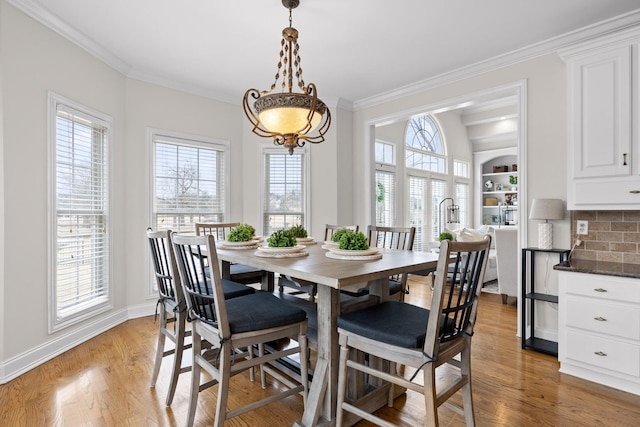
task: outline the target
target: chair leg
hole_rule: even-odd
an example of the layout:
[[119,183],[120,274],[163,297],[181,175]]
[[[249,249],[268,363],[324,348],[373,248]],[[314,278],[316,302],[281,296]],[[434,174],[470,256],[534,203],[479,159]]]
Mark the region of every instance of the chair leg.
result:
[[425,425],[432,426],[439,426],[436,398],[437,394],[436,389],[436,382],[435,367],[433,364],[429,364],[423,367],[424,393],[426,412],[426,420]]
[[185,340],[185,319],[183,313],[176,313],[175,325],[177,329],[175,340],[174,358],[172,372],[166,400],[166,406],[170,406],[174,397],[177,385],[179,374],[180,376],[181,370],[182,358],[185,346],[184,342]]
[[308,394],[308,359],[309,355],[307,338],[306,333],[300,333],[298,337],[298,342],[300,349],[300,361],[301,379],[301,383],[304,389],[303,394],[303,405],[306,407],[307,398]]
[[197,329],[195,322],[192,326],[192,350],[193,354],[192,361],[192,374],[190,394],[187,421],[186,425],[189,427],[193,426],[195,418],[200,384],[200,379],[201,367],[196,359],[201,353],[201,337]]
[[151,380],[151,387],[155,387],[161,365],[164,355],[164,351],[165,341],[166,337],[164,331],[166,328],[166,309],[162,303],[160,313],[160,323],[158,331],[158,335],[156,352],[155,357],[154,367]]
[[231,356],[230,352],[232,351],[228,342],[225,343],[220,346],[219,372],[220,374],[217,394],[216,413],[214,423],[214,427],[224,427],[224,423],[226,418],[228,398],[230,377],[231,375]]
[[[261,385],[263,389],[266,389],[266,373],[264,369],[264,364],[262,363],[261,362],[260,367]],[[259,343],[258,346],[259,357],[263,357],[265,353],[264,350],[264,343]]]
[[342,425],[344,412],[342,408],[345,399],[347,379],[347,362],[349,351],[346,338],[340,337],[340,355],[338,367],[339,370],[338,375],[337,404],[336,411],[336,427],[341,427]]
[[468,344],[461,354],[461,365],[460,367],[462,376],[466,376],[467,382],[462,388],[461,392],[462,394],[464,415],[467,427],[475,427],[475,419],[474,415],[472,394],[471,373],[471,365],[470,347],[471,343],[469,339]]

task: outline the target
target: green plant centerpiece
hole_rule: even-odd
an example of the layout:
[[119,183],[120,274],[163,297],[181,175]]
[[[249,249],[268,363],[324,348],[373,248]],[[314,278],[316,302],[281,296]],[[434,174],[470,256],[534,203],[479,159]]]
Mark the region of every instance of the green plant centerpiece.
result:
[[518,183],[518,178],[519,177],[510,175],[509,178],[509,183],[512,185],[517,185]]
[[454,241],[454,237],[452,233],[448,232],[445,231],[445,232],[440,233],[438,240],[441,242],[444,240]]
[[227,241],[232,242],[244,242],[252,240],[255,233],[255,228],[250,225],[246,224],[242,224],[235,227],[230,230],[227,236]]
[[346,228],[342,228],[337,230],[332,234],[331,239],[332,241],[337,243],[339,242],[341,237],[350,230]]
[[304,226],[300,225],[297,225],[290,228],[289,231],[295,238],[306,238],[308,237],[308,233]]
[[352,230],[348,230],[340,236],[339,242],[339,249],[344,250],[364,250],[369,249],[369,245],[368,241],[366,237],[362,232],[357,232]]
[[272,248],[276,248],[293,247],[297,245],[296,239],[293,235],[289,230],[277,230],[270,235],[267,240],[268,247]]

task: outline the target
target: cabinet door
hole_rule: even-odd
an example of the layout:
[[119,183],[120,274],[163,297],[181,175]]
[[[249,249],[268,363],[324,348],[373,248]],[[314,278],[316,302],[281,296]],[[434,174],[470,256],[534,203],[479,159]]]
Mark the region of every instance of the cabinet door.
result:
[[627,45],[614,49],[610,49],[578,58],[570,63],[570,130],[570,146],[573,150],[568,159],[573,162],[571,178],[618,176],[626,176],[630,174],[631,116],[631,46]]

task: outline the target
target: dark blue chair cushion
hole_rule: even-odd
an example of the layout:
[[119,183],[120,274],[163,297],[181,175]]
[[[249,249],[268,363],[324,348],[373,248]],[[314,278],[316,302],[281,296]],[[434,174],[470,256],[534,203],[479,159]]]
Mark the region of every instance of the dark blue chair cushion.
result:
[[232,333],[239,333],[295,324],[303,321],[308,317],[305,311],[277,298],[273,295],[268,293],[259,292],[254,294],[232,299],[226,301],[227,315],[230,328]]
[[230,273],[231,275],[242,274],[253,273],[257,274],[261,274],[262,270],[257,268],[246,265],[240,264],[231,264],[230,267]]
[[226,279],[222,279],[222,286],[225,298],[228,300],[234,298],[253,294],[255,293],[255,289],[245,285]]
[[[222,279],[222,287],[225,299],[230,299],[242,296],[250,295],[255,293],[255,289],[245,285],[226,279]],[[212,293],[210,286],[211,286],[211,282],[207,282],[208,289],[207,294],[211,295]]]
[[[425,341],[428,319],[430,310],[405,303],[394,301],[389,301],[365,309],[345,314],[338,317],[338,327],[373,340],[405,348],[422,348]],[[452,320],[444,323],[444,329],[450,331],[454,326]]]

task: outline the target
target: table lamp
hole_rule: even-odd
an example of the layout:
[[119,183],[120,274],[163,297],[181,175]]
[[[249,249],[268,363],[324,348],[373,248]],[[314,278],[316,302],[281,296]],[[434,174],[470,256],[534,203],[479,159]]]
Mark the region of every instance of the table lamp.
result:
[[564,219],[565,211],[562,200],[558,199],[533,199],[529,217],[529,219],[540,220],[545,220],[538,225],[538,247],[541,249],[552,249],[553,245],[553,241],[552,224],[547,221],[554,220]]

